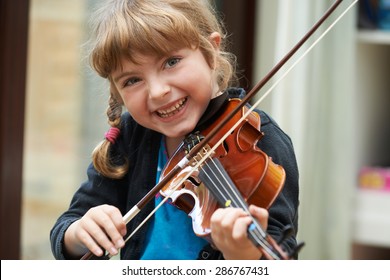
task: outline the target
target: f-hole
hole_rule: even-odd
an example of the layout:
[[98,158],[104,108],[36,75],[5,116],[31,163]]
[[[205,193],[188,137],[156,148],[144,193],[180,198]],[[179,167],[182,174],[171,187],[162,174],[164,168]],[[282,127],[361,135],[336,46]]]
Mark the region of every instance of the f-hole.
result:
[[[226,140],[225,142],[224,140],[222,144],[226,152],[226,155],[229,151],[229,147],[227,143],[226,144]],[[231,135],[233,135],[235,131],[234,129],[231,133]]]

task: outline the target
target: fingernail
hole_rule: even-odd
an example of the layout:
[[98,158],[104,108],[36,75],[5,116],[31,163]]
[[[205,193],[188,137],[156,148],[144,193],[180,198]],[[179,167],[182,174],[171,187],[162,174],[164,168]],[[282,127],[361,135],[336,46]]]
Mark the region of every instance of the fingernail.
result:
[[116,247],[118,248],[122,248],[124,245],[125,244],[123,240],[121,239],[116,242]]
[[93,252],[95,256],[101,256],[103,253],[103,251],[99,248],[96,249],[95,248]]
[[109,249],[111,255],[116,255],[118,252],[116,248],[115,247],[111,247],[110,250]]
[[252,211],[259,212],[259,208],[253,205],[250,205],[250,208]]

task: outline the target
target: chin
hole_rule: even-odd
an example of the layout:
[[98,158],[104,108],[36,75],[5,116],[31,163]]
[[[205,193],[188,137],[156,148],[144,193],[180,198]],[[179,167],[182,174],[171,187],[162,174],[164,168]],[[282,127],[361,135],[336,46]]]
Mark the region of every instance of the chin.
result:
[[195,127],[196,126],[190,126],[192,127],[187,127],[184,129],[176,131],[176,133],[173,133],[169,135],[169,137],[176,138],[183,138],[185,137],[192,132]]

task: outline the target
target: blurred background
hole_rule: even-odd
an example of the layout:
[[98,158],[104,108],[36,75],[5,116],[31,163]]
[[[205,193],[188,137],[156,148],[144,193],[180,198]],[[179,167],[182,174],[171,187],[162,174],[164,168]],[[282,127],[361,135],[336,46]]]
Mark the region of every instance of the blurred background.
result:
[[[300,215],[298,239],[307,243],[300,253],[300,259],[390,259],[390,126],[387,122],[390,118],[390,1],[372,0],[361,0],[291,72],[259,107],[271,114],[293,141],[300,171]],[[86,178],[85,172],[95,145],[102,140],[108,127],[105,112],[107,104],[108,84],[91,71],[83,47],[89,33],[88,20],[91,12],[101,0],[1,0],[1,51],[1,136],[0,140],[1,180],[1,224],[0,249],[1,259],[53,259],[49,241],[49,232],[56,219],[68,206],[73,193]],[[248,90],[258,81],[282,58],[335,1],[285,0],[211,0],[218,9],[230,35],[231,51],[237,55],[241,76],[240,85]],[[335,14],[283,69],[287,69],[353,1],[344,1]],[[262,95],[270,85],[257,95]],[[275,76],[275,81],[284,73]]]

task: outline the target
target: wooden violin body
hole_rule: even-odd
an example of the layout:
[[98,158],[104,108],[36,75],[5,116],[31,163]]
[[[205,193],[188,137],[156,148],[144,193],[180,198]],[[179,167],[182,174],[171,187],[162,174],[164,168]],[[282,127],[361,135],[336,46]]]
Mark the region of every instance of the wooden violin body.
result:
[[[252,112],[224,141],[222,145],[220,145],[215,149],[214,158],[218,158],[243,197],[248,204],[253,204],[268,209],[282,189],[285,181],[285,171],[281,166],[274,163],[270,157],[257,147],[257,142],[264,136],[260,129],[261,124],[260,117],[257,113]],[[219,206],[216,200],[198,177],[199,170],[193,170],[193,164],[185,168],[176,176],[160,191],[163,196],[169,196],[174,204],[179,208],[186,212],[192,219],[194,232],[199,236],[206,237],[210,232],[210,217]],[[180,146],[163,171],[163,176],[167,173],[184,157],[189,145],[192,140],[187,140]],[[216,123],[237,106],[239,99],[231,99],[225,104],[215,122]],[[211,147],[216,144],[220,137],[228,132],[229,124],[208,143]],[[229,122],[236,123],[242,116],[247,108],[243,107]],[[206,135],[214,127],[209,127],[199,133]],[[184,182],[181,178],[187,178]],[[191,172],[190,176],[187,175]]]

